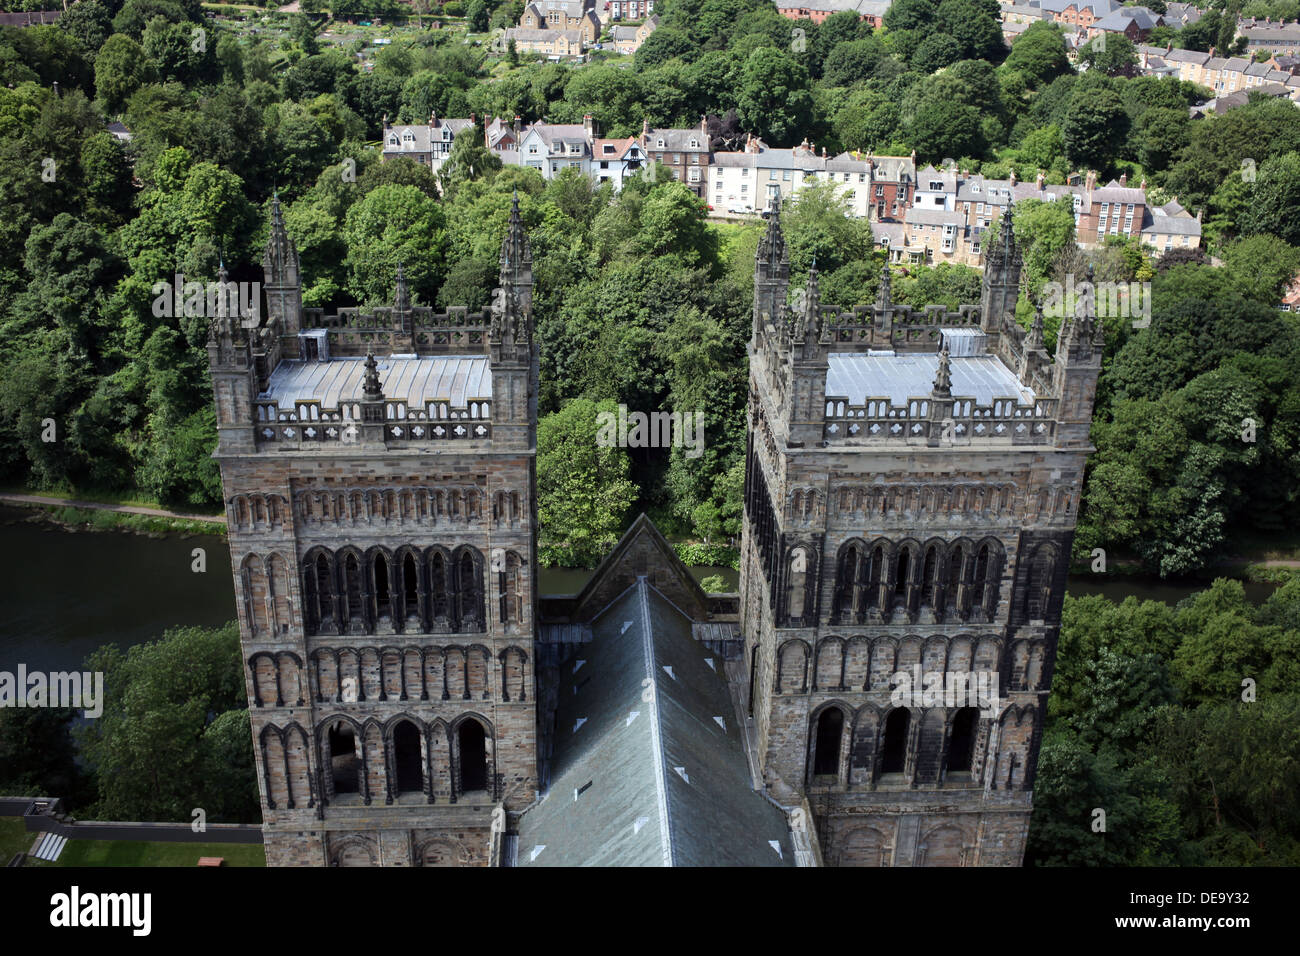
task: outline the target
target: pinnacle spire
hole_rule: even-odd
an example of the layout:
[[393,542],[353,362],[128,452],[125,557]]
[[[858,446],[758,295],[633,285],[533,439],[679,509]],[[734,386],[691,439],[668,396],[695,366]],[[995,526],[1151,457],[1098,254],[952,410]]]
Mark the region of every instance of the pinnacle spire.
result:
[[1026,350],[1039,349],[1043,348],[1044,342],[1044,320],[1041,302],[1035,306],[1035,315],[1025,343]]
[[891,288],[892,278],[888,263],[886,262],[882,269],[876,304],[879,309],[888,310],[891,306]]
[[404,274],[403,263],[399,261],[397,267],[396,275],[394,307],[396,311],[409,311],[411,307],[409,284]]
[[938,397],[951,397],[951,371],[950,354],[946,346],[939,355],[939,361],[933,385],[933,394]]
[[383,396],[382,386],[379,379],[377,363],[373,351],[368,349],[365,364],[365,372],[363,390],[364,395],[367,400],[382,400]]

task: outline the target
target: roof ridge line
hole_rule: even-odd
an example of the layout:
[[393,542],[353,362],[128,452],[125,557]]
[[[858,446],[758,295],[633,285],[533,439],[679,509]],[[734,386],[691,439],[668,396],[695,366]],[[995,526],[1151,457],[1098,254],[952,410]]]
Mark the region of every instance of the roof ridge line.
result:
[[655,763],[655,776],[659,809],[659,820],[665,866],[674,867],[671,821],[668,793],[667,769],[662,745],[661,712],[658,699],[657,662],[655,654],[648,603],[648,585],[646,576],[639,575],[636,582],[639,613],[641,617],[644,658],[650,683],[649,718],[653,759]]

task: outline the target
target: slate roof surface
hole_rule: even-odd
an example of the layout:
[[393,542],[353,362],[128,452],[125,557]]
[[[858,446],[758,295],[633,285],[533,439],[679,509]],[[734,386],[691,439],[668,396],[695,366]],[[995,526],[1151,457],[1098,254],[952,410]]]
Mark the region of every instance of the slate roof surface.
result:
[[[888,397],[893,406],[903,406],[911,398],[925,398],[931,395],[939,361],[938,353],[912,353],[873,352],[869,353],[833,353],[829,355],[826,388],[827,398],[847,398],[850,405],[857,406],[872,398]],[[996,356],[986,354],[975,356],[951,356],[951,392],[954,397],[973,399],[977,405],[986,406],[996,399],[1014,398],[1023,405],[1032,403],[1034,396]]]
[[555,741],[550,770],[551,787],[540,802],[521,816],[515,866],[794,866],[794,849],[784,812],[752,788],[748,762],[723,671],[723,662],[692,639],[692,622],[642,577],[592,621],[593,639],[561,667]]
[[[488,399],[493,394],[489,358],[473,356],[410,358],[377,357],[378,372],[385,396],[389,401],[404,401],[413,408],[423,412],[426,401],[447,400],[454,407],[463,407],[468,399]],[[272,374],[268,389],[258,398],[276,401],[281,409],[291,409],[295,401],[319,400],[323,408],[336,408],[340,401],[359,402],[363,397],[365,357],[341,357],[323,361],[282,361]]]

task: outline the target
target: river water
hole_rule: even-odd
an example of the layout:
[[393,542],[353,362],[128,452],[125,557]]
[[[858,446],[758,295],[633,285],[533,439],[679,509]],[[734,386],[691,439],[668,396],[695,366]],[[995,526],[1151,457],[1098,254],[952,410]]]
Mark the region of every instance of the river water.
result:
[[[80,669],[86,656],[106,642],[126,647],[158,638],[166,629],[178,626],[218,626],[236,617],[229,553],[223,538],[215,536],[147,536],[123,532],[71,532],[28,520],[31,511],[0,506],[0,670],[13,671],[20,662],[30,670],[54,671]],[[1131,595],[1173,603],[1205,587],[1208,581],[1173,582],[1142,578],[1106,578],[1087,574],[1070,577],[1070,594],[1102,594],[1117,601]],[[541,569],[540,584],[543,594],[574,594],[581,590],[592,572],[572,569]],[[738,573],[726,568],[694,568],[696,579],[719,573],[734,586]],[[1273,589],[1270,585],[1246,583],[1247,597],[1258,603]],[[192,570],[194,548],[205,550],[206,572]]]

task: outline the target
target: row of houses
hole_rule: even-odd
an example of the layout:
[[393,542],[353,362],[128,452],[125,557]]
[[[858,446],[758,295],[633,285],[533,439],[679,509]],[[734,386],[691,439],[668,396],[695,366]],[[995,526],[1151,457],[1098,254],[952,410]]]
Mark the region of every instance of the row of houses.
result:
[[883,26],[884,17],[892,5],[892,0],[803,0],[799,3],[792,0],[775,0],[777,9],[780,14],[792,20],[809,20],[820,25],[828,17],[838,12],[851,11],[859,14],[859,19],[868,22],[875,28]]
[[1300,104],[1300,57],[1271,55],[1268,60],[1260,62],[1241,57],[1217,57],[1213,48],[1207,52],[1141,45],[1137,49],[1140,71],[1147,75],[1172,77],[1208,88],[1220,99],[1240,93],[1239,100],[1245,103],[1245,95],[1255,90],[1278,96],[1285,96]]
[[[523,123],[490,116],[484,126],[485,145],[506,164],[532,168],[548,181],[569,168],[620,191],[631,177],[667,171],[716,212],[760,213],[814,183],[832,183],[852,215],[871,221],[876,242],[894,261],[933,264],[945,261],[978,266],[984,233],[1010,201],[1030,198],[1071,204],[1079,243],[1086,248],[1114,236],[1137,240],[1160,252],[1201,247],[1201,217],[1172,202],[1160,207],[1147,203],[1145,183],[1130,187],[1125,176],[1100,186],[1094,173],[1074,177],[1068,185],[1047,185],[1041,174],[1034,183],[1000,180],[929,166],[917,170],[915,154],[901,157],[845,152],[833,156],[804,142],[795,148],[772,148],[751,134],[737,151],[713,151],[706,119],[696,128],[653,128],[644,123],[639,136],[601,138],[591,115],[580,124]],[[407,155],[436,169],[446,157],[457,132],[474,126],[474,119],[441,120],[434,116],[427,126],[385,126],[384,156]]]
[[1001,4],[1001,18],[1004,37],[1010,42],[1026,30],[1030,24],[1040,21],[1054,22],[1064,27],[1070,46],[1077,47],[1101,34],[1122,34],[1135,43],[1145,40],[1156,27],[1165,26],[1181,28],[1201,19],[1201,12],[1190,4],[1170,3],[1162,14],[1141,6],[1125,6],[1113,0],[1004,0]]
[[1161,254],[1176,249],[1198,249],[1201,241],[1201,214],[1189,212],[1174,200],[1160,207],[1148,204],[1145,183],[1130,187],[1125,176],[1100,186],[1093,171],[1064,185],[1048,185],[1041,173],[1034,182],[1019,182],[1014,175],[1004,180],[927,166],[916,173],[914,201],[899,219],[873,221],[873,233],[877,246],[887,252],[892,262],[919,264],[955,263],[978,266],[985,233],[1010,203],[1029,199],[1070,204],[1074,215],[1077,243],[1086,248],[1102,244],[1112,236],[1139,241]]
[[1247,51],[1252,54],[1261,51],[1267,51],[1275,54],[1300,55],[1300,20],[1288,23],[1285,19],[1277,21],[1267,18],[1260,20],[1251,18],[1239,21],[1237,37],[1245,37],[1247,44]]
[[537,53],[556,58],[580,57],[590,50],[604,48],[599,42],[606,25],[614,21],[642,17],[647,18],[640,24],[620,24],[609,26],[611,45],[614,51],[630,55],[635,52],[658,25],[658,17],[653,14],[653,0],[606,0],[598,9],[597,0],[533,0],[525,6],[517,26],[505,30],[500,38],[502,43],[514,43],[516,51]]

